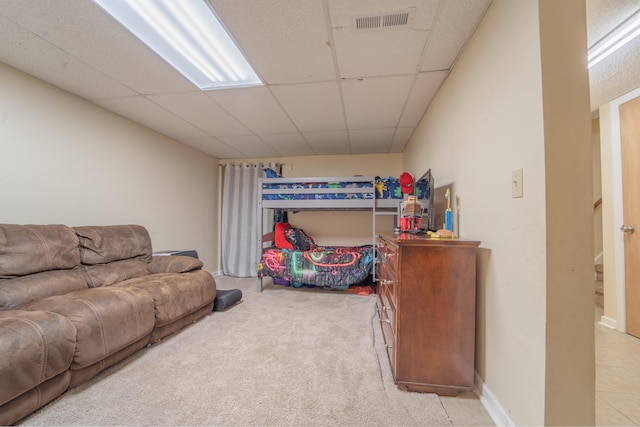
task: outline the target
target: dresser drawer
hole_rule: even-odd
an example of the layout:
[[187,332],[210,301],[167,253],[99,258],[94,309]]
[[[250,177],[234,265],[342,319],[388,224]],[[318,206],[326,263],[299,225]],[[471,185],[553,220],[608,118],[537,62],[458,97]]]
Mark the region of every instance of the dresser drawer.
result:
[[396,306],[395,302],[389,294],[387,287],[382,286],[381,292],[379,294],[380,307],[379,308],[380,315],[380,319],[386,319],[391,326],[394,336],[396,329]]
[[386,292],[394,307],[396,306],[397,284],[397,247],[379,238],[378,243],[378,269],[377,273],[379,294],[380,293]]
[[397,254],[398,252],[397,246],[394,245],[382,239],[378,239],[377,244],[378,256],[380,264],[384,264],[391,274],[395,275],[397,274],[398,258]]
[[395,333],[390,323],[385,319],[382,316],[380,320],[381,324],[381,327],[384,339],[384,343],[386,348],[387,354],[389,358],[392,374],[394,378],[397,376],[396,367],[396,340]]

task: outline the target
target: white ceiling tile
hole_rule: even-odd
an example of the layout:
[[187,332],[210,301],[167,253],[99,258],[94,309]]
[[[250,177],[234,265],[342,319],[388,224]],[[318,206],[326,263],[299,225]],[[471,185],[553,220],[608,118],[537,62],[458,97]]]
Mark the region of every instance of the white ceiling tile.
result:
[[348,135],[347,131],[332,131],[330,132],[305,132],[304,136],[313,149],[313,152],[317,155],[344,154],[350,154],[351,152]]
[[272,91],[298,129],[303,132],[342,130],[346,129],[338,84],[334,82],[325,82],[294,85],[278,85],[272,87]]
[[188,137],[202,137],[207,136],[205,132],[188,123],[184,120],[174,115],[142,96],[137,96],[133,97],[105,99],[93,102],[115,113],[123,116],[166,135],[177,139]]
[[50,83],[69,92],[90,100],[107,97],[118,97],[135,95],[135,92],[113,80],[94,68],[80,61],[68,53],[31,32],[0,15],[0,40],[20,40],[19,44],[6,43],[4,49],[0,50],[0,61]]
[[217,138],[226,144],[236,150],[240,152],[245,156],[250,157],[276,157],[280,154],[258,137],[254,135],[249,135],[245,136],[230,136]]
[[312,0],[276,0],[266,1],[244,0],[208,0],[213,7],[261,77],[269,84],[294,83],[330,80],[335,78],[335,70],[328,32],[328,27],[322,1]]
[[194,90],[194,86],[145,45],[113,19],[96,4],[90,1],[66,0],[56,0],[54,8],[48,0],[3,0],[2,14],[15,21],[44,39],[56,45],[61,46],[70,54],[139,93],[156,93],[166,91]]
[[206,94],[242,123],[249,129],[257,134],[284,134],[297,132],[296,128],[276,99],[266,87],[251,88],[208,91]]
[[204,138],[184,138],[179,141],[201,151],[219,158],[240,158],[244,156],[244,154],[232,148],[213,137],[208,137]]
[[484,13],[490,4],[492,0],[448,0],[442,2],[443,7],[437,19],[435,26],[431,29],[423,62],[420,69],[422,71],[445,70],[450,69],[458,55],[474,32]]
[[406,145],[409,141],[415,129],[414,127],[407,128],[406,126],[397,128],[392,141],[391,146],[389,151],[393,153],[399,153],[403,152]]
[[586,4],[587,20],[589,24],[588,39],[588,47],[592,46],[622,23],[640,9],[640,2],[637,0],[587,0]]
[[[329,7],[332,31],[339,68],[340,76],[344,78],[404,74],[414,74],[418,68],[429,30],[437,13],[440,0],[397,0],[393,2],[382,0],[357,0],[353,1],[329,0]],[[365,15],[391,13],[406,11],[411,12],[408,26],[374,30],[354,30],[351,25],[354,17]]]
[[350,130],[349,133],[351,144],[352,154],[381,153],[388,153],[390,147],[395,129],[391,128],[387,128],[383,129]]
[[369,34],[365,39],[344,30],[334,31],[337,58],[339,63],[339,70],[341,78],[365,77],[404,74],[412,74],[417,70],[426,38],[426,32],[414,32],[410,30],[396,31],[385,31]]
[[[414,74],[418,68],[428,33],[438,7],[439,0],[422,1],[408,0],[391,2],[362,0],[349,2],[334,0],[329,2],[333,38],[341,77],[345,78],[403,74]],[[376,30],[354,30],[351,25],[352,18],[362,15],[399,12],[410,11],[412,18],[406,26]]]
[[448,75],[449,71],[435,71],[422,73],[417,76],[409,95],[409,97],[399,122],[399,126],[410,127],[416,127],[423,117],[428,106]]
[[601,106],[611,100],[619,97],[639,87],[640,83],[640,46],[640,37],[636,37],[618,50],[594,66],[589,71],[589,77],[592,88],[590,93],[591,99],[591,110],[596,111]]
[[348,1],[340,0],[328,0],[329,10],[332,28],[339,28],[344,27],[349,30],[351,18],[357,16],[375,14],[380,14],[410,10],[414,12],[414,20],[410,23],[412,28],[416,30],[428,30],[431,26],[436,15],[441,0],[396,0],[392,1],[386,0],[352,0]]
[[404,106],[414,77],[410,76],[400,76],[347,80],[341,82],[348,128],[353,130],[373,128],[395,127]]
[[151,95],[147,96],[151,101],[156,103],[167,110],[180,117],[188,118],[189,122],[214,137],[225,136],[250,135],[251,131],[223,109],[210,98],[202,92],[191,92],[187,93],[182,93],[159,95]]
[[277,151],[282,156],[306,156],[314,154],[310,146],[305,139],[300,133],[295,133],[293,134],[283,134],[275,135],[271,134],[267,135],[259,135],[262,140],[263,140]]

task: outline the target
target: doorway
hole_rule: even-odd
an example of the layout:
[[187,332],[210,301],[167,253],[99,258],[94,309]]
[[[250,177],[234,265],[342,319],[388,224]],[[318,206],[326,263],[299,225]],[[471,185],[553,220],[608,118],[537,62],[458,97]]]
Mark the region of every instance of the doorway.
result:
[[633,336],[640,337],[640,278],[640,269],[637,262],[640,258],[640,233],[635,233],[635,227],[640,227],[640,198],[636,195],[640,185],[640,96],[620,105],[619,109],[620,125],[620,134],[623,198],[623,223],[619,229],[623,234],[625,265],[625,273],[624,277],[625,291],[626,331]]
[[[625,245],[624,237],[629,234],[620,230],[621,226],[625,225],[623,202],[622,150],[620,126],[620,107],[626,103],[640,97],[640,87],[600,108],[601,163],[602,167],[603,262],[605,274],[604,313],[600,320],[601,324],[625,333],[627,332],[627,311],[625,281]],[[638,262],[627,262],[633,266]],[[640,237],[639,233],[634,237]]]

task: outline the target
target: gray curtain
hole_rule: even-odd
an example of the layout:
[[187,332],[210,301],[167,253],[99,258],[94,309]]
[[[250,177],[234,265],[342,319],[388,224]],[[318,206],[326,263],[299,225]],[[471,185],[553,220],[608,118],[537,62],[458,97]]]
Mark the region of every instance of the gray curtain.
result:
[[[258,213],[257,188],[258,178],[265,176],[263,168],[270,167],[277,171],[278,164],[274,163],[269,164],[255,163],[244,163],[240,164],[228,164],[224,166],[222,209],[222,253],[223,273],[228,276],[245,277],[257,276],[259,242],[258,229]],[[262,230],[270,231],[273,226],[273,214],[264,214],[265,222]]]

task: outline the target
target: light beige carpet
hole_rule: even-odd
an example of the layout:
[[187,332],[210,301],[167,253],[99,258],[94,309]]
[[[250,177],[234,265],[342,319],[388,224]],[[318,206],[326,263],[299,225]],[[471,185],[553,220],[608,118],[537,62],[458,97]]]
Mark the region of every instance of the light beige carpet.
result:
[[256,279],[216,277],[219,289],[241,288],[244,300],[223,312],[216,312],[156,345],[143,350],[84,384],[71,390],[42,409],[22,421],[22,425],[339,425],[362,426],[387,425],[452,425],[437,395],[405,392],[398,389],[393,383],[378,321],[375,317],[375,296],[360,296],[339,291],[283,288],[269,284],[261,294],[256,292]]

